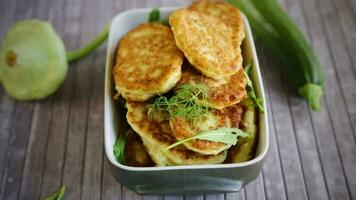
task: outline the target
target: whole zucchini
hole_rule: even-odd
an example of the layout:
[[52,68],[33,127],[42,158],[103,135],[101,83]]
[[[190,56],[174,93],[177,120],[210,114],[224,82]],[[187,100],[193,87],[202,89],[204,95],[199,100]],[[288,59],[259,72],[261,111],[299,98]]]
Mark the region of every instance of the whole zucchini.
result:
[[289,83],[296,89],[298,93],[308,101],[308,103],[313,110],[320,110],[320,105],[319,100],[323,92],[322,87],[324,80],[324,76],[319,62],[312,48],[296,24],[281,7],[276,0],[228,0],[228,2],[238,7],[246,16],[249,20],[255,35],[271,52],[273,54],[279,58],[284,65],[284,70],[287,76]]

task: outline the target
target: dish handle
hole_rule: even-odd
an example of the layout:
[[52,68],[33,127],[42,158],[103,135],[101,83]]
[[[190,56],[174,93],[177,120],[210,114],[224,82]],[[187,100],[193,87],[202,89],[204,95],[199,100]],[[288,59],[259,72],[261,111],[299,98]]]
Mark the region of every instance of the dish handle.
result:
[[186,177],[182,179],[174,179],[170,180],[165,183],[153,184],[141,184],[135,186],[135,191],[140,194],[189,194],[210,193],[233,192],[237,192],[241,189],[243,185],[242,181],[237,180],[220,178],[212,177],[194,177],[192,178]]

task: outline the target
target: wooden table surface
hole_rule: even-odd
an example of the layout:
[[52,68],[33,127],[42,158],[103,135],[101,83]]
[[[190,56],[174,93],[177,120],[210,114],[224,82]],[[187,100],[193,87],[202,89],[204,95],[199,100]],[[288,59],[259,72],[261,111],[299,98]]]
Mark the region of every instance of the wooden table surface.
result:
[[[111,174],[108,161],[103,149],[103,104],[105,45],[90,56],[70,65],[70,69],[66,80],[56,93],[45,100],[28,102],[17,101],[7,95],[0,86],[0,199],[41,199],[57,190],[62,185],[68,186],[64,199],[230,199],[269,200],[292,199],[356,199],[356,17],[356,0],[281,0],[282,4],[301,27],[310,40],[324,66],[327,79],[325,84],[324,95],[321,100],[322,112],[312,112],[303,100],[290,94],[286,86],[284,77],[276,67],[277,64],[257,42],[257,48],[267,95],[270,131],[270,148],[261,175],[238,193],[189,196],[139,196],[117,183]],[[190,1],[154,0],[0,0],[0,39],[11,24],[19,19],[34,18],[49,20],[62,37],[68,49],[73,49],[84,44],[99,33],[112,17],[126,9],[142,7],[184,5]]]

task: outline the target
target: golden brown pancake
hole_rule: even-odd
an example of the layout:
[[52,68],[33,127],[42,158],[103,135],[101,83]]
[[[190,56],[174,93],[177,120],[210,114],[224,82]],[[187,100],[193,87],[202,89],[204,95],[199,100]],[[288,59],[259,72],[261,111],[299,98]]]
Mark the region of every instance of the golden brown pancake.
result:
[[217,80],[204,76],[200,73],[189,66],[185,68],[184,67],[181,78],[175,88],[176,91],[179,87],[179,86],[183,84],[194,83],[198,84],[200,83],[204,84],[208,86],[208,96],[209,98],[205,100],[201,100],[200,103],[208,107],[217,109],[221,109],[238,103],[247,97],[246,85],[247,81],[243,69],[241,69],[236,73],[230,77],[226,80]]
[[145,148],[139,136],[131,129],[129,129],[126,134],[125,140],[126,138],[125,153],[125,159],[126,163],[125,164],[129,166],[140,167],[145,167],[154,166],[154,164],[151,159],[147,153]]
[[240,46],[245,36],[245,29],[242,15],[238,8],[232,5],[225,2],[209,1],[197,1],[192,4],[188,9],[201,12],[207,15],[219,18],[221,20],[228,26],[230,26],[233,30],[234,43],[236,46],[236,48],[240,48]]
[[183,52],[185,56],[194,67],[206,76],[216,79],[223,79],[232,75],[242,68],[242,59],[241,50],[236,43],[236,37],[232,28],[226,24],[219,18],[207,15],[201,12],[194,11],[190,9],[179,9],[172,13],[169,18],[169,22],[174,35],[177,46]]
[[[222,110],[214,110],[206,115],[200,119],[192,122],[180,117],[177,117],[170,120],[170,124],[173,134],[177,140],[183,140],[189,138],[198,134],[205,131],[214,130],[225,127],[234,128],[238,128],[241,120],[242,112],[242,107],[237,105],[233,105]],[[182,144],[189,149],[204,155],[215,155],[231,147],[231,145],[223,143],[195,139]]]
[[163,25],[147,23],[140,25],[128,33],[120,40],[117,52],[116,63],[113,72],[115,82],[117,91],[127,100],[144,101],[155,95],[161,94],[167,92],[177,83],[181,76],[181,66],[183,59],[183,55],[176,46],[173,34],[169,27]]
[[246,106],[248,107],[244,107],[244,111],[240,125],[242,130],[250,134],[251,137],[245,137],[240,139],[236,145],[229,149],[228,157],[226,161],[230,163],[238,163],[247,161],[252,159],[255,155],[256,146],[258,139],[257,117],[257,113],[255,107],[251,106]]
[[128,111],[127,114],[127,121],[131,126],[141,137],[152,159],[157,162],[156,164],[161,165],[186,165],[209,164],[216,164],[221,163],[225,160],[227,153],[224,151],[217,155],[203,155],[192,151],[187,149],[184,145],[180,145],[166,151],[166,148],[177,141],[173,135],[169,125],[168,121],[159,121],[150,120],[147,114],[147,107],[145,103],[141,102],[137,102],[127,101],[127,107]]
[[172,166],[176,164],[170,159],[169,159],[165,153],[163,153],[162,149],[158,148],[156,148],[155,143],[150,142],[149,140],[144,140],[143,138],[143,142],[146,149],[148,153],[149,154],[156,165],[157,166]]

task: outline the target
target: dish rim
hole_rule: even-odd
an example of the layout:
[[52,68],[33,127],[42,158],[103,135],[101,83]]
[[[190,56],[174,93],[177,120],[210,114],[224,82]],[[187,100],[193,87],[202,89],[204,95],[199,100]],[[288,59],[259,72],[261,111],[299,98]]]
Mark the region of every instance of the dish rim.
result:
[[[112,19],[109,31],[108,42],[106,54],[104,93],[104,139],[105,153],[110,163],[116,167],[129,171],[151,171],[174,170],[179,170],[210,169],[214,169],[218,168],[220,169],[245,167],[259,162],[265,158],[269,148],[269,140],[268,117],[265,94],[260,68],[252,33],[250,25],[246,17],[243,14],[243,18],[245,26],[245,39],[250,38],[249,42],[251,47],[253,66],[253,70],[256,70],[254,81],[255,85],[259,85],[258,96],[262,97],[263,101],[264,112],[259,111],[259,120],[264,120],[265,129],[264,133],[265,137],[264,147],[259,155],[248,161],[239,163],[208,164],[206,165],[190,165],[168,166],[140,167],[136,167],[124,165],[116,161],[115,157],[110,156],[110,151],[114,150],[110,145],[108,133],[110,128],[108,127],[113,125],[109,122],[108,117],[112,117],[109,112],[112,108],[109,101],[114,101],[111,95],[112,85],[112,68],[110,65],[111,51],[115,51],[116,48],[112,49],[110,43],[114,33],[112,24],[117,23],[118,19],[123,16],[134,13],[149,13],[153,8],[136,8],[125,10],[118,14]],[[184,7],[182,6],[178,6],[176,7],[156,7],[162,12],[173,12],[171,11]],[[257,145],[263,145],[262,143]]]

